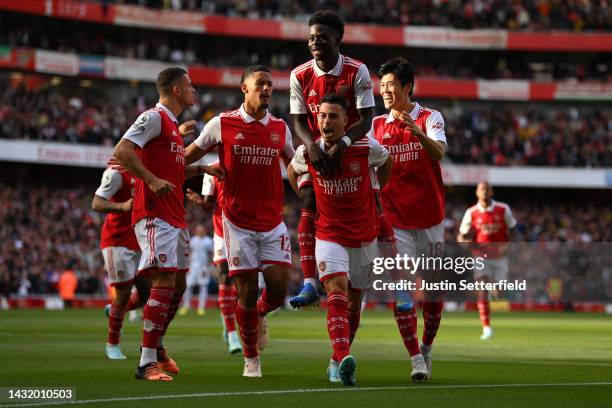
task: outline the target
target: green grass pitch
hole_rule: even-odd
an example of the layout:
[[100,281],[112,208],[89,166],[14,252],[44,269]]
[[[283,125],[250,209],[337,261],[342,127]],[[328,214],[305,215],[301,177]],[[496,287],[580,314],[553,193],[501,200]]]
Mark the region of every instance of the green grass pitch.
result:
[[242,356],[229,356],[222,340],[219,315],[216,309],[199,318],[195,313],[175,319],[165,341],[169,353],[179,364],[182,372],[170,383],[152,383],[134,380],[133,372],[137,363],[141,324],[125,322],[122,343],[123,352],[129,357],[127,361],[110,361],[105,358],[106,319],[101,310],[44,311],[38,310],[14,310],[0,313],[0,386],[43,387],[76,387],[78,406],[122,407],[177,406],[212,407],[418,407],[612,407],[612,316],[579,314],[494,313],[491,317],[496,336],[490,341],[479,340],[480,326],[477,313],[444,313],[433,353],[433,378],[426,384],[412,384],[410,380],[410,364],[391,313],[386,311],[366,311],[352,351],[358,362],[356,388],[328,383],[325,372],[330,352],[325,326],[325,312],[314,310],[294,312],[282,311],[270,317],[271,346],[262,353],[263,379],[242,378]]

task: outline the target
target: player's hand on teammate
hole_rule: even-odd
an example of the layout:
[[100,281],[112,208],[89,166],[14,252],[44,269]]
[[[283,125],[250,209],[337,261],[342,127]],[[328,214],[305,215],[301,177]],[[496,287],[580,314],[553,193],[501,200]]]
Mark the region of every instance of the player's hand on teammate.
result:
[[204,199],[204,197],[199,194],[188,187],[186,195],[188,199],[189,202],[195,205],[202,207],[205,211],[209,211],[212,209],[212,205]]
[[122,204],[121,208],[123,212],[129,212],[132,210],[133,206],[133,198],[130,198],[130,199],[122,203]]
[[150,182],[148,183],[148,187],[158,196],[163,196],[169,193],[177,187],[170,182],[159,178],[155,178]]
[[179,131],[182,137],[184,138],[191,135],[195,133],[197,122],[198,121],[192,120],[188,120],[179,126]]
[[204,173],[214,176],[221,180],[223,180],[225,176],[225,171],[219,166],[212,166],[202,165],[200,166],[199,167],[201,172]]
[[111,169],[119,171],[124,171],[125,169],[120,161],[118,160],[113,156],[107,161],[107,167],[108,165]]
[[331,175],[332,169],[330,162],[329,156],[321,149],[317,143],[311,143],[307,149],[309,158],[314,168],[317,172],[323,176]]

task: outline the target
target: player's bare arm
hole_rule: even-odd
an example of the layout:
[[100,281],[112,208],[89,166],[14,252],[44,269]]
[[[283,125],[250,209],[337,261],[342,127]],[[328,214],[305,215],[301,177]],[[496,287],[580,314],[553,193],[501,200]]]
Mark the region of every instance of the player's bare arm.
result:
[[380,185],[380,189],[381,189],[385,186],[389,179],[391,175],[393,161],[390,155],[383,165],[378,168],[377,171],[377,177]]
[[287,167],[287,172],[288,180],[292,188],[299,197],[299,191],[297,183],[298,174],[297,173],[291,164],[290,163]]
[[195,133],[197,123],[198,122],[194,120],[190,120],[185,122],[179,126],[179,131],[182,137],[184,138],[191,135]]
[[199,165],[193,166],[185,166],[185,178],[191,178],[196,176],[205,174],[209,174],[223,180],[225,174],[222,168],[217,166]]
[[132,203],[133,199],[130,199],[124,202],[113,202],[105,199],[95,194],[91,204],[92,209],[97,212],[106,213],[121,213],[128,212],[132,210]]
[[137,145],[133,142],[124,138],[122,138],[116,146],[113,154],[130,173],[143,180],[152,191],[158,196],[162,196],[172,191],[176,186],[168,181],[158,178],[144,166],[142,162],[136,153]]
[[[363,138],[363,137],[370,129],[373,116],[373,107],[358,109],[359,116],[359,120],[356,122],[347,130],[346,135],[351,140],[351,144]],[[335,163],[339,163],[339,158],[347,147],[347,143],[342,139],[328,150],[327,154]]]
[[420,127],[416,125],[414,121],[410,118],[409,113],[405,111],[402,111],[399,119],[403,121],[414,135],[418,138],[420,143],[430,156],[436,160],[441,160],[444,156],[446,148],[446,144],[442,141],[434,140],[427,136]]
[[189,202],[202,208],[204,211],[208,212],[212,210],[213,200],[212,196],[205,196],[201,195],[189,188],[187,188],[186,196]]

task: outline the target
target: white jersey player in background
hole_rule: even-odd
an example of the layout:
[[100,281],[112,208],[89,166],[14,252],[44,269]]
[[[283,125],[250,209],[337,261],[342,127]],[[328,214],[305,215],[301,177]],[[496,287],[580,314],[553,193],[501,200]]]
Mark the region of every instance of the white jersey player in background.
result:
[[183,299],[183,303],[179,311],[179,315],[183,315],[187,314],[191,306],[191,300],[194,287],[199,286],[197,314],[201,316],[205,315],[205,309],[212,268],[213,240],[207,234],[206,226],[198,224],[195,230],[195,234],[190,240],[190,267],[186,278],[187,286]]

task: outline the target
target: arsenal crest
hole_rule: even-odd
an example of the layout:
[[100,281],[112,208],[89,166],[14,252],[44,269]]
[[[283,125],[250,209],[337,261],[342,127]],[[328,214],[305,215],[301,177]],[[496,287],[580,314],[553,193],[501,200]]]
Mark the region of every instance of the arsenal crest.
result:
[[271,132],[270,137],[271,141],[275,144],[278,144],[280,139],[280,138],[279,134],[275,132]]
[[237,267],[238,266],[240,265],[240,258],[238,257],[234,257],[232,260],[232,264]]
[[320,262],[318,267],[321,272],[324,272],[326,268],[326,264],[323,260],[322,262]]
[[162,254],[159,255],[158,258],[160,262],[165,263],[167,260],[167,255],[162,253]]
[[360,170],[360,163],[357,161],[352,161],[349,166],[351,171],[356,174],[359,174]]
[[345,97],[348,91],[349,87],[350,86],[344,85],[338,85],[337,88],[337,94],[341,96]]

